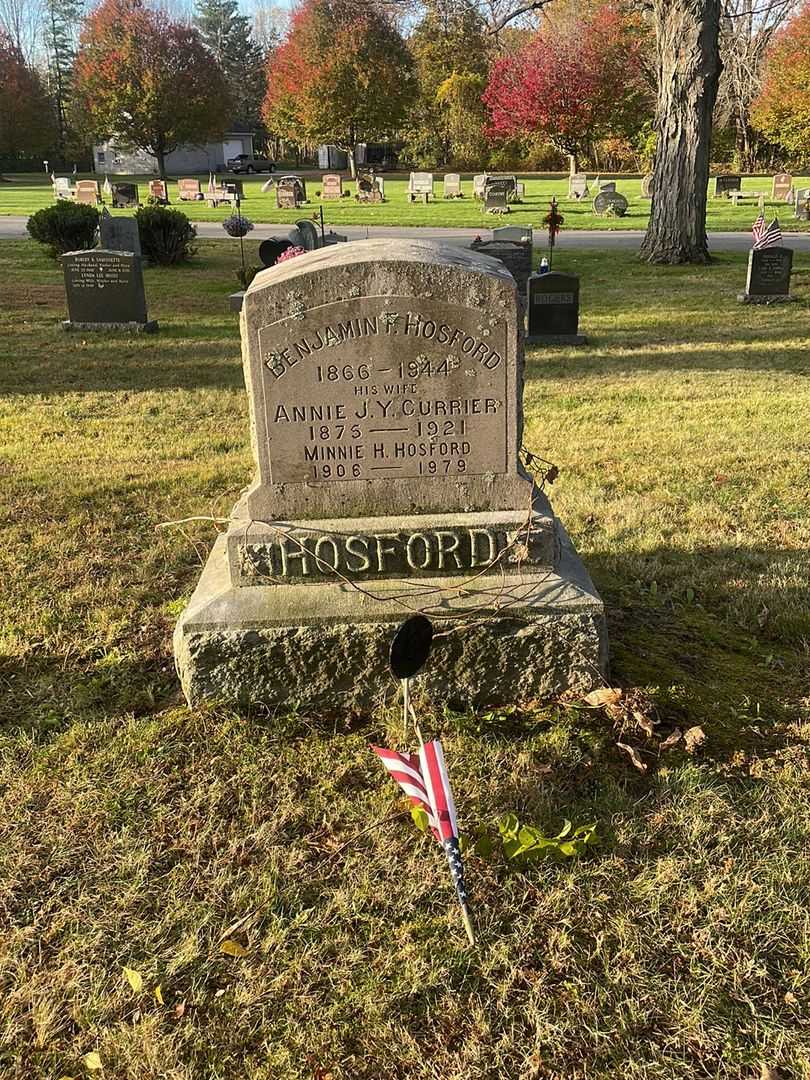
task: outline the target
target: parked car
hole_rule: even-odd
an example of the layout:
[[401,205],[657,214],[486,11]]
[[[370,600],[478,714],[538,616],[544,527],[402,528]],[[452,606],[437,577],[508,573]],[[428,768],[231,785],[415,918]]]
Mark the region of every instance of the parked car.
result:
[[265,172],[272,173],[275,169],[275,164],[267,158],[260,155],[243,153],[227,160],[226,164],[229,171],[236,173],[254,173]]

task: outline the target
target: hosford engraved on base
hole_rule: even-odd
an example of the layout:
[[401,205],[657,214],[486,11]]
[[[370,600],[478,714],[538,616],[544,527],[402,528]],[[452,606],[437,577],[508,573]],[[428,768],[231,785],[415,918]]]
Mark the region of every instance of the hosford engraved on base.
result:
[[485,337],[480,330],[480,313],[463,305],[431,300],[429,310],[413,311],[414,297],[368,296],[351,301],[336,301],[307,310],[305,321],[287,317],[258,329],[258,338],[262,361],[261,405],[266,425],[272,483],[479,475],[505,473],[510,434],[507,430],[507,327],[500,321]]

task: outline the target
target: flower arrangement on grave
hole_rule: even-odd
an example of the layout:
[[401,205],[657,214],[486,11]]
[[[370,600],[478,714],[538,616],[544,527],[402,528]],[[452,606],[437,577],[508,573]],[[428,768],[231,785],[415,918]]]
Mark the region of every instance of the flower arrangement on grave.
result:
[[279,255],[276,260],[276,265],[305,253],[305,249],[300,246],[291,246]]
[[250,219],[240,214],[238,211],[223,221],[223,228],[229,236],[236,238],[240,238],[245,236],[254,229],[254,224]]

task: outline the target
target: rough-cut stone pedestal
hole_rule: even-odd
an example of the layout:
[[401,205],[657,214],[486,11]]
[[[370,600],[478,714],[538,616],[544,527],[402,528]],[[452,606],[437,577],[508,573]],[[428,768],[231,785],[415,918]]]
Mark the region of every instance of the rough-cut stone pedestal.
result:
[[[226,536],[218,539],[191,600],[174,632],[175,659],[185,695],[191,704],[207,699],[281,706],[297,704],[325,711],[370,708],[397,689],[388,671],[388,654],[393,633],[409,612],[426,607],[425,588],[452,589],[458,580],[433,578],[361,583],[379,596],[398,597],[404,606],[391,602],[382,603],[344,584],[233,587],[230,580]],[[536,571],[484,576],[451,600],[446,592],[439,612],[446,616],[474,608],[474,616],[461,620],[457,629],[440,618],[435,621],[437,635],[426,672],[415,681],[437,701],[461,707],[505,704],[552,696],[573,685],[588,689],[601,684],[607,661],[607,637],[603,604],[568,538],[562,533],[562,554],[555,571]]]

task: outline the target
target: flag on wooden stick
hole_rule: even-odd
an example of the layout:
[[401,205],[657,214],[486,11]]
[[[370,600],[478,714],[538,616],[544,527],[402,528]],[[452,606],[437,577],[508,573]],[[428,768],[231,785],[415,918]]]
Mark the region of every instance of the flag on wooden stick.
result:
[[458,826],[452,791],[440,741],[435,740],[422,744],[418,755],[404,754],[378,747],[372,747],[393,779],[408,796],[412,803],[426,811],[428,823],[435,838],[442,846],[447,857],[452,881],[461,907],[464,924],[470,943],[474,945],[474,936],[470,916],[459,842]]

